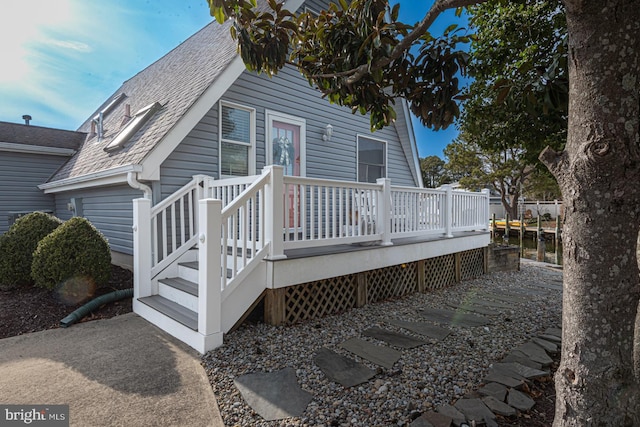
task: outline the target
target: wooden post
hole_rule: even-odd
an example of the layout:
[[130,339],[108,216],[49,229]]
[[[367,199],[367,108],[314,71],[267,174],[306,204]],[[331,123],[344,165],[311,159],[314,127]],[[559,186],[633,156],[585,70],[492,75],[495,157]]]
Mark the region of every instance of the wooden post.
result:
[[364,307],[367,303],[367,272],[361,272],[357,273],[356,307]]
[[424,293],[426,291],[425,274],[425,260],[418,260],[416,264],[417,272],[417,288],[418,292]]
[[455,282],[458,283],[461,281],[461,254],[462,253],[458,252],[454,254],[455,277]]
[[199,269],[198,274],[198,332],[205,336],[206,340],[219,344],[215,346],[222,345],[222,281],[226,279],[226,274],[221,276],[221,259],[222,255],[221,240],[221,232],[222,224],[221,220],[222,200],[205,199],[199,201],[199,218],[200,222],[198,252]]
[[494,213],[492,214],[491,223],[492,223],[491,228],[491,238],[495,243],[496,239],[497,228],[496,221],[496,214]]
[[134,253],[133,266],[134,272],[133,276],[134,280],[134,301],[140,298],[152,295],[151,276],[152,260],[152,252],[158,248],[152,248],[151,225],[151,200],[144,198],[133,199],[133,247]]
[[541,223],[541,217],[542,216],[538,215],[537,230],[537,261],[544,262],[545,260],[545,239]]
[[271,178],[265,187],[265,240],[271,244],[269,258],[273,260],[286,258],[284,251],[284,217],[283,196],[284,192],[283,171],[283,166],[270,165],[263,168],[263,174],[269,173]]
[[511,228],[510,230],[510,218],[509,213],[506,213],[505,216],[505,226],[504,243],[507,245],[509,245],[509,240]]
[[520,256],[523,257],[525,256],[524,239],[525,231],[524,216],[522,213],[520,216],[520,229],[519,236],[520,252]]
[[391,238],[391,220],[392,222],[391,214],[392,210],[391,201],[391,181],[386,178],[380,178],[375,182],[382,187],[379,193],[377,211],[377,218],[378,220],[376,224],[377,232],[382,234],[381,246],[387,246],[392,245]]
[[276,289],[268,289],[265,298],[265,311],[264,313],[265,323],[276,326],[284,324],[286,319],[285,294],[285,288],[278,288]]

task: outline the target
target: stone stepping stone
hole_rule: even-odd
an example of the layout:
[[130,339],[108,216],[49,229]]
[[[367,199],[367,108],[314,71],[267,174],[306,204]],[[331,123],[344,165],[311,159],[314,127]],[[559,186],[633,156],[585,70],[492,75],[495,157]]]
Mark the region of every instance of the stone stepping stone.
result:
[[421,415],[412,422],[409,426],[410,427],[434,427],[432,423],[431,423],[427,420]]
[[451,417],[433,411],[429,411],[422,414],[420,418],[425,419],[431,426],[436,427],[450,427],[453,420]]
[[417,310],[419,314],[426,319],[434,322],[448,324],[454,326],[470,327],[483,326],[492,323],[488,318],[452,310],[427,308],[426,309]]
[[396,362],[400,359],[401,353],[398,351],[385,346],[376,345],[367,341],[356,338],[352,338],[340,344],[340,347],[374,363],[390,370]]
[[484,378],[483,382],[487,383],[491,382],[495,382],[506,386],[512,388],[520,388],[525,382],[521,379],[515,378],[509,375],[505,375],[495,372],[489,372],[489,374]]
[[482,399],[483,403],[495,414],[504,415],[502,416],[511,417],[517,415],[517,411],[512,407],[500,400],[499,400],[492,396],[488,396],[483,398]]
[[346,357],[326,348],[322,348],[315,353],[314,361],[329,380],[336,382],[346,387],[351,387],[366,382],[375,375],[375,371],[372,370],[350,358]]
[[438,327],[425,322],[414,322],[394,319],[390,319],[385,321],[394,326],[400,327],[425,336],[439,340],[443,339],[451,333],[450,330]]
[[533,361],[542,364],[542,366],[549,366],[553,361],[546,352],[543,348],[532,342],[527,342],[514,349],[513,354],[521,356],[528,358]]
[[362,332],[363,335],[371,337],[385,342],[393,346],[406,349],[415,348],[427,344],[427,342],[407,335],[391,331],[377,327],[372,327]]
[[507,387],[501,384],[495,382],[491,382],[478,389],[478,393],[484,396],[491,396],[495,398],[500,401],[504,402],[507,392]]
[[481,399],[474,398],[470,399],[463,398],[457,401],[454,405],[455,408],[463,414],[469,422],[475,421],[479,423],[483,422],[488,426],[498,426],[495,420],[495,415],[485,404]]
[[540,288],[552,290],[557,291],[563,291],[563,286],[561,285],[552,284],[542,283],[534,283],[536,284],[532,284],[532,286],[535,286]]
[[514,389],[510,389],[507,398],[507,404],[519,410],[524,411],[528,411],[535,405],[535,401],[525,394]]
[[544,333],[546,335],[551,335],[556,337],[560,339],[562,338],[562,330],[559,328],[547,328]]
[[300,417],[313,398],[311,394],[301,389],[297,381],[297,377],[293,368],[288,367],[276,372],[266,373],[252,373],[240,376],[233,380],[235,385],[248,405],[265,420],[270,421],[291,417]]
[[509,362],[507,363],[497,363],[493,364],[492,369],[494,371],[502,374],[507,375],[513,374],[523,378],[530,379],[540,378],[549,376],[549,372],[529,367],[516,362]]
[[541,363],[535,362],[523,355],[516,355],[511,353],[501,360],[503,362],[516,363],[535,369],[541,370],[543,366]]
[[477,306],[492,308],[499,309],[513,309],[513,304],[507,304],[503,302],[498,302],[481,299],[473,299],[470,303]]
[[541,347],[546,351],[549,353],[554,354],[558,353],[558,345],[552,342],[539,338],[533,338],[532,341],[533,342]]
[[544,339],[544,340],[556,343],[559,345],[562,341],[561,338],[553,335],[541,334],[543,335],[539,335],[539,338]]
[[470,312],[482,315],[494,316],[499,314],[498,312],[491,310],[485,307],[480,307],[475,305],[469,304],[463,304],[465,303],[457,304],[447,303],[448,306],[452,308],[457,310],[461,310],[466,312]]
[[436,412],[446,416],[452,419],[452,421],[455,426],[459,426],[466,421],[465,415],[458,410],[454,407],[447,404],[443,404],[436,407]]
[[498,294],[486,292],[482,292],[478,294],[480,297],[492,299],[505,302],[512,303],[521,303],[529,301],[529,296],[518,293],[510,293]]

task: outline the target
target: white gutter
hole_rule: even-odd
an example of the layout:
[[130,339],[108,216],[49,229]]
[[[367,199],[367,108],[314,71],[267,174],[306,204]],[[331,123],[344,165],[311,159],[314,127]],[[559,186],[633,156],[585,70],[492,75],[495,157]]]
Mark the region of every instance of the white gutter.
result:
[[413,119],[408,107],[408,103],[405,98],[401,98],[401,102],[403,110],[406,120],[407,129],[409,136],[412,153],[412,156],[414,160],[414,166],[417,180],[420,188],[424,187],[424,183],[422,179],[422,175],[420,165],[417,143],[413,126]]
[[127,183],[127,174],[130,172],[142,172],[142,166],[136,164],[132,165],[127,165],[101,171],[97,172],[55,181],[39,185],[38,188],[42,190],[46,193],[55,193],[99,186]]
[[144,192],[144,198],[151,200],[152,198],[152,191],[151,187],[141,183],[137,180],[137,172],[127,172],[127,182],[133,189],[140,190]]
[[10,152],[14,152],[30,154],[46,154],[60,156],[65,156],[69,157],[74,155],[76,151],[72,149],[53,147],[42,146],[26,144],[21,144],[6,142],[0,142],[0,151]]

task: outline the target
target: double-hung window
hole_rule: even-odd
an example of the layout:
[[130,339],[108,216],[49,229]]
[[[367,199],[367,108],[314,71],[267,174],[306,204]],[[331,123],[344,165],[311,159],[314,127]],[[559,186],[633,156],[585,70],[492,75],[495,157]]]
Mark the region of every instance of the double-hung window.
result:
[[386,142],[381,140],[375,139],[369,137],[357,135],[358,175],[358,181],[361,182],[375,183],[377,179],[386,177]]
[[254,150],[256,136],[255,127],[255,109],[225,102],[220,102],[220,118],[219,122],[220,136],[220,176],[245,176],[253,174],[255,169]]

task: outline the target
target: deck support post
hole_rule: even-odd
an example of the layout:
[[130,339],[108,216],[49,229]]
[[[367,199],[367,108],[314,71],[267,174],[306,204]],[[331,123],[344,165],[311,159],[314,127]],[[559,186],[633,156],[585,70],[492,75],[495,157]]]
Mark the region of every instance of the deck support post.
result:
[[367,303],[367,272],[361,272],[357,274],[356,301],[356,307],[364,307]]
[[461,272],[462,268],[461,263],[461,253],[459,252],[454,253],[455,281],[457,283],[461,282]]
[[152,295],[151,276],[152,260],[152,251],[155,249],[152,247],[151,226],[151,200],[144,198],[133,199],[133,249],[135,255],[133,261],[134,275],[134,301],[140,298]]
[[444,221],[445,223],[445,235],[448,239],[453,237],[452,229],[453,223],[453,189],[451,185],[443,185],[442,187],[445,191]]
[[221,275],[221,236],[222,200],[204,199],[199,201],[199,217],[200,221],[198,251],[199,270],[198,281],[198,332],[204,336],[205,347],[214,348],[222,344],[222,281],[226,279],[226,274]]
[[377,217],[378,219],[377,230],[381,235],[382,239],[381,244],[383,246],[392,246],[391,237],[392,230],[391,229],[392,219],[391,214],[392,210],[391,189],[391,183],[390,179],[384,178],[380,178],[375,182],[382,187],[379,193],[377,208]]
[[417,288],[418,292],[423,293],[426,291],[425,274],[425,261],[424,259],[422,260],[418,260],[416,264],[417,274]]
[[278,288],[274,289],[268,289],[265,298],[264,319],[267,324],[276,326],[284,324],[286,319],[285,294],[285,288]]
[[284,216],[283,197],[285,189],[284,186],[284,167],[275,165],[268,165],[263,170],[263,174],[270,174],[271,178],[265,187],[265,240],[271,244],[269,258],[273,260],[286,258],[284,251]]

